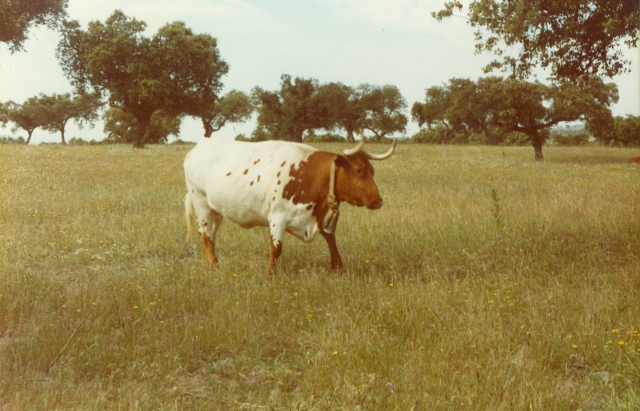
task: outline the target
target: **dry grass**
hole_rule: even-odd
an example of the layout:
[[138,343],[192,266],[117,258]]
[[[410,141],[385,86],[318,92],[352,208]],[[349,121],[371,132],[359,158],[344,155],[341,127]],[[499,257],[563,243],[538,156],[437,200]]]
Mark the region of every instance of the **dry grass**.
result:
[[[187,147],[151,147],[141,151],[124,147],[0,147],[0,410],[218,409],[413,410],[634,410],[640,408],[640,169],[624,160],[640,154],[637,150],[585,148],[545,148],[546,163],[534,163],[531,148],[401,146],[391,160],[376,164],[376,176],[386,207],[375,212],[343,206],[337,239],[347,268],[342,275],[327,271],[329,254],[322,240],[306,245],[288,236],[279,271],[271,284],[263,281],[269,237],[263,229],[243,230],[228,222],[219,232],[220,271],[206,272],[200,244],[186,243],[181,209],[184,186],[181,165]],[[72,335],[69,345],[52,364]]]

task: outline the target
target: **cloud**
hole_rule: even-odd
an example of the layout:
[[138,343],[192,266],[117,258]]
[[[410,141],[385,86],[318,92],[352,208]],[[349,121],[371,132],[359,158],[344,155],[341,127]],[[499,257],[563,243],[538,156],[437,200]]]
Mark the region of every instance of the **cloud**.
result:
[[[148,23],[150,32],[154,32],[163,25],[174,21],[184,21],[190,27],[197,31],[204,32],[210,32],[221,26],[226,28],[233,27],[240,29],[270,24],[270,19],[268,15],[258,8],[238,0],[184,0],[180,1],[172,0],[108,0],[99,2],[72,1],[69,6],[69,14],[83,24],[96,20],[103,21],[117,9],[121,10],[127,15]],[[242,24],[238,25],[241,20]]]
[[373,25],[383,29],[412,30],[416,31],[435,30],[436,21],[432,18],[431,13],[440,9],[443,4],[442,0],[431,0],[427,1],[411,0],[323,0],[324,3],[335,9],[339,16],[347,19],[358,21]]

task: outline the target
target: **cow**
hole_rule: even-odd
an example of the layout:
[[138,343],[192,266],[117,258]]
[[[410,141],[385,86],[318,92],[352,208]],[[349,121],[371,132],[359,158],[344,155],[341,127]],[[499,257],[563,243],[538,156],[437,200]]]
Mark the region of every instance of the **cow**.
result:
[[326,240],[330,254],[330,268],[340,270],[343,266],[334,234],[338,218],[340,203],[345,202],[354,206],[363,206],[373,210],[382,208],[383,202],[373,178],[374,169],[369,160],[385,160],[394,153],[397,142],[394,138],[391,148],[385,153],[377,155],[369,154],[362,150],[364,141],[360,140],[354,148],[346,149],[340,154],[320,150],[304,144],[280,141],[245,142],[217,139],[202,139],[186,155],[184,165],[187,193],[185,197],[185,218],[191,235],[198,229],[203,241],[206,264],[211,271],[219,265],[215,250],[215,237],[222,221],[226,218],[245,228],[264,226],[270,229],[270,259],[265,278],[270,279],[282,250],[283,239],[285,231],[306,242],[312,241],[318,232]]

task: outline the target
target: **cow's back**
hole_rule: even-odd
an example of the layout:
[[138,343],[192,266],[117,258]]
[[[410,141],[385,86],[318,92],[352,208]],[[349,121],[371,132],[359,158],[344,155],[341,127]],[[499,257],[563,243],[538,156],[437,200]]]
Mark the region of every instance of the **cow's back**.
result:
[[269,212],[282,200],[282,191],[289,180],[289,172],[290,166],[304,160],[316,150],[306,145],[277,141],[270,141],[254,143],[215,139],[203,139],[187,154],[184,165],[188,188],[206,196],[209,207],[223,216],[245,227],[268,225]]

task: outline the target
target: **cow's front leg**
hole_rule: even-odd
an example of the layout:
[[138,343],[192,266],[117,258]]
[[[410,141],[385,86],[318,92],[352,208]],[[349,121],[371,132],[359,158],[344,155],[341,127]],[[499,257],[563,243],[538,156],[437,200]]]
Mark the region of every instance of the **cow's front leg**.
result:
[[282,252],[282,246],[284,234],[285,230],[284,223],[275,220],[271,220],[270,223],[270,259],[269,264],[266,275],[266,279],[270,280],[272,275],[275,270],[277,261],[280,256]]
[[270,238],[270,259],[268,268],[267,270],[266,277],[269,281],[272,275],[275,270],[277,261],[281,254],[282,250],[282,240],[276,240],[272,235]]
[[215,270],[218,264],[218,260],[217,256],[215,252],[215,244],[204,231],[201,233],[203,241],[204,252],[208,270]]
[[329,234],[321,230],[320,232],[326,241],[328,245],[330,254],[330,263],[331,269],[337,270],[341,270],[343,268],[343,264],[337,247],[335,236],[333,233]]
[[215,239],[217,231],[222,221],[222,217],[211,209],[205,212],[201,212],[200,229],[199,230],[203,240],[203,247],[208,270],[215,270],[218,265],[218,259],[215,250]]

